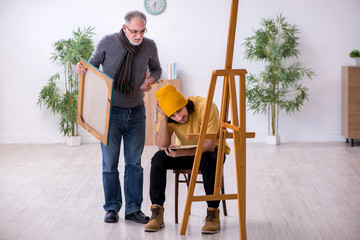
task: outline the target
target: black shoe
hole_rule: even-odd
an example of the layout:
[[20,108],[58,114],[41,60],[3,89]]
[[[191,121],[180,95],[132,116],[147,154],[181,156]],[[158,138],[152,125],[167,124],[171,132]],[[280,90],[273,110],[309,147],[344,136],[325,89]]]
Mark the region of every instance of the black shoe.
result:
[[118,217],[119,219],[118,213],[114,210],[108,210],[106,213],[104,220],[107,223],[114,223],[118,222]]
[[125,216],[125,219],[128,220],[135,221],[136,223],[140,223],[145,224],[149,222],[150,218],[148,216],[144,215],[144,213],[143,212],[139,210],[139,211],[134,212]]

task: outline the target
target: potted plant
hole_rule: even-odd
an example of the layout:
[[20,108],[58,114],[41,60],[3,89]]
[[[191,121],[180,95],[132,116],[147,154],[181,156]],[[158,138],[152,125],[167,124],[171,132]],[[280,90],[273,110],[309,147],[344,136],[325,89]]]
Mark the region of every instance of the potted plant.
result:
[[79,131],[77,121],[78,82],[78,76],[75,72],[75,65],[81,58],[88,59],[94,50],[94,44],[92,38],[94,28],[88,27],[81,30],[79,28],[73,32],[72,38],[59,40],[53,44],[54,50],[50,59],[54,62],[59,63],[63,68],[63,73],[56,73],[50,77],[46,85],[41,89],[37,103],[39,107],[45,106],[55,114],[59,114],[60,118],[59,129],[62,134],[68,136],[67,145],[80,145]]
[[246,94],[248,107],[256,113],[267,113],[268,117],[268,135],[267,143],[275,145],[279,144],[280,138],[278,134],[279,122],[279,114],[280,110],[284,110],[289,114],[293,113],[296,109],[298,111],[308,97],[308,88],[302,85],[300,81],[307,77],[311,79],[315,73],[308,68],[302,67],[299,62],[289,63],[292,58],[297,58],[299,54],[299,50],[297,48],[299,44],[297,34],[300,32],[296,25],[292,25],[286,22],[286,18],[281,15],[273,19],[261,19],[261,29],[254,31],[255,35],[246,38],[243,44],[245,48],[245,59],[265,62],[265,69],[257,75],[251,73],[247,78],[247,87]]
[[349,55],[351,59],[352,57],[353,61],[353,66],[358,67],[360,66],[360,51],[358,50],[352,50]]

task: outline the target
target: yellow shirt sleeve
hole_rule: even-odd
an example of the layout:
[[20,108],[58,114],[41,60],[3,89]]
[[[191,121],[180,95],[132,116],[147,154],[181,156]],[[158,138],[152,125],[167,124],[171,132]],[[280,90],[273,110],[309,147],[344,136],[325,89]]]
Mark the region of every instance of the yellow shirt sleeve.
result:
[[[161,122],[162,116],[159,112],[158,114],[158,118],[157,116],[158,121],[157,128],[156,127],[156,132],[158,132],[159,131]],[[168,128],[170,132],[173,132],[174,131],[171,127],[169,123],[168,126]]]

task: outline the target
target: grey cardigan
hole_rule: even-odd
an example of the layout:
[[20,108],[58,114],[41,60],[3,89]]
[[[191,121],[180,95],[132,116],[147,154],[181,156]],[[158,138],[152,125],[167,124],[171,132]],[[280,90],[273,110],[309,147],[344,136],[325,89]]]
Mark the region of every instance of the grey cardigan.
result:
[[[160,79],[162,71],[158,56],[157,48],[155,42],[151,39],[144,37],[140,48],[134,57],[134,89],[132,95],[127,95],[115,90],[113,92],[112,106],[131,108],[139,106],[143,104],[144,92],[140,90],[140,87],[143,83],[146,77],[146,70],[149,68],[150,75],[155,77],[157,81]],[[91,64],[98,68],[102,65],[102,71],[110,77],[114,78],[115,74],[125,50],[121,43],[119,33],[117,32],[103,37],[99,42],[89,60]]]

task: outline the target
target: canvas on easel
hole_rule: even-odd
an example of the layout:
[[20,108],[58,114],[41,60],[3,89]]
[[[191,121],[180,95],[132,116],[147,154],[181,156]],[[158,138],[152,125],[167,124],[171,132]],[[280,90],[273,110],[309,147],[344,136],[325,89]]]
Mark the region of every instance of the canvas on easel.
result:
[[114,80],[105,74],[85,60],[81,60],[82,67],[87,70],[85,74],[80,75],[79,83],[78,106],[77,120],[78,124],[91,133],[95,137],[105,145],[108,145],[108,137],[111,108],[113,86]]

